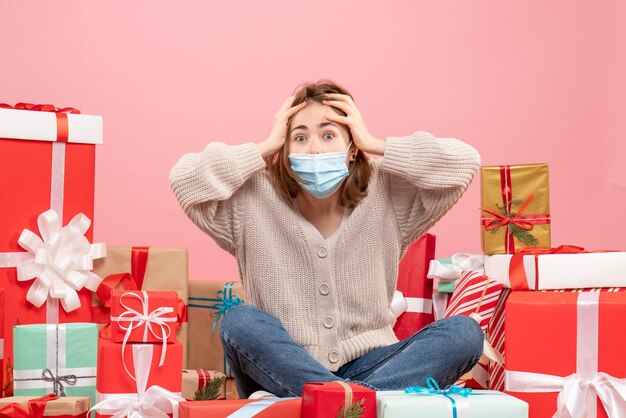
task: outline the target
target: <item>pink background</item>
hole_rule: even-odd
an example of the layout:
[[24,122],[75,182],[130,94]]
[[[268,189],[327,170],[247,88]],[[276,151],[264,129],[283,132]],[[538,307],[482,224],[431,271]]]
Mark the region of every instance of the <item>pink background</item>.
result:
[[[547,162],[550,166],[553,244],[570,243],[593,249],[625,248],[626,171],[622,160],[626,152],[626,35],[624,2],[546,1],[397,1],[386,6],[378,1],[337,1],[296,2],[268,1],[210,1],[0,2],[0,103],[25,101],[79,107],[84,113],[104,115],[106,143],[97,150],[96,217],[95,240],[115,244],[189,247],[192,279],[237,279],[236,261],[188,221],[168,188],[167,172],[183,153],[201,150],[207,142],[218,140],[232,144],[264,140],[278,106],[300,83],[329,77],[351,90],[371,132],[379,137],[405,135],[420,129],[464,140],[479,149],[484,165]],[[458,205],[431,230],[438,237],[438,257],[457,252],[480,252],[479,205],[480,182],[478,176]]]

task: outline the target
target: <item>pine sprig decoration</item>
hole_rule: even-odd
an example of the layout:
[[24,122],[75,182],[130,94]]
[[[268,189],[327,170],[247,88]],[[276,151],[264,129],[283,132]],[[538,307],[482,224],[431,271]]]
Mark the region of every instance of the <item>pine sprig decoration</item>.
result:
[[538,240],[531,234],[527,231],[521,228],[514,224],[509,224],[509,230],[510,234],[514,236],[519,241],[528,247],[534,247],[538,246]]
[[364,404],[365,398],[363,398],[358,401],[342,407],[338,413],[336,418],[360,418],[363,414],[365,410]]
[[[538,246],[538,240],[530,233],[526,230],[521,228],[513,223],[508,223],[509,230],[509,234],[514,236],[517,240],[523,244],[528,247],[534,247]],[[517,212],[509,212],[505,206],[501,206],[496,203],[496,206],[501,215],[509,219],[516,216]],[[510,204],[520,206],[523,202],[520,200],[512,200]],[[498,220],[495,220],[490,223],[490,226],[498,223]],[[518,219],[526,219],[525,215],[520,215]],[[490,231],[492,234],[497,232],[497,228]]]
[[195,392],[193,400],[197,401],[204,400],[214,400],[218,398],[221,394],[223,385],[225,381],[225,377],[217,377],[210,380],[203,388],[198,390]]

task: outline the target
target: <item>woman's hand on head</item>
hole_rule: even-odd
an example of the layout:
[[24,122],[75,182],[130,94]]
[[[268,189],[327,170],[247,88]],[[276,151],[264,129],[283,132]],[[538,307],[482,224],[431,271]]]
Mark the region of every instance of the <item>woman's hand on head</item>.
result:
[[356,147],[361,150],[370,154],[383,155],[384,151],[385,142],[376,138],[370,134],[356,105],[350,96],[337,93],[328,93],[322,103],[328,106],[334,107],[341,110],[346,113],[346,117],[341,115],[332,110],[327,111],[326,118],[331,121],[348,126],[351,133],[353,141]]
[[286,140],[287,134],[287,127],[289,120],[293,115],[306,106],[307,102],[305,101],[296,106],[292,107],[292,104],[295,96],[292,95],[285,100],[276,114],[274,118],[273,125],[267,138],[263,143],[259,144],[259,146],[264,157],[272,155],[280,150],[283,146]]

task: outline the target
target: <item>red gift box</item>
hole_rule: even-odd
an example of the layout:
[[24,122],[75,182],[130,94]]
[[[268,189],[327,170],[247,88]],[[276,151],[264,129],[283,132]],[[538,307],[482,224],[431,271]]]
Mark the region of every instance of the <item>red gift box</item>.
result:
[[179,304],[178,294],[173,291],[131,291],[114,289],[111,293],[111,333],[113,342],[141,342],[160,343],[165,342],[172,343],[176,341],[176,331],[179,318],[177,312]]
[[432,305],[433,289],[433,281],[427,278],[430,261],[434,259],[435,253],[435,236],[431,234],[425,234],[409,246],[399,265],[397,288],[403,295],[409,308],[397,319],[393,329],[398,339],[402,340],[414,334],[434,320]]
[[[597,409],[597,418],[626,416],[626,399],[622,398],[615,388],[626,383],[626,363],[623,358],[626,347],[626,336],[621,331],[626,311],[626,294],[622,292],[513,292],[506,303],[506,384],[507,392],[529,403],[530,418],[550,417],[560,408],[562,416],[587,416],[586,411]],[[613,409],[608,415],[600,399],[608,400]],[[565,415],[565,409],[570,412]]]
[[363,400],[362,406],[363,410],[362,418],[376,418],[376,392],[363,386],[354,383],[334,382],[313,382],[304,384],[302,392],[302,418],[336,418],[342,408]]
[[[17,242],[25,229],[35,232],[39,231],[40,215],[52,208],[59,214],[61,224],[66,226],[79,212],[93,220],[95,145],[102,142],[102,120],[100,116],[78,115],[76,109],[58,109],[50,105],[37,105],[19,104],[14,107],[0,104],[0,181],[2,185],[0,198],[0,288],[4,288],[12,297],[5,300],[5,345],[4,354],[8,364],[12,357],[12,327],[16,324],[83,322],[90,322],[90,304],[91,292],[84,288],[78,291],[78,301],[80,308],[68,312],[57,307],[56,301],[36,307],[26,300],[31,286],[42,288],[38,279],[18,282],[16,266],[30,254]],[[84,235],[88,241],[92,241],[92,228],[87,225],[88,229]]]
[[257,418],[299,418],[301,415],[301,398],[273,398],[275,399],[257,400],[235,400],[191,401],[181,402],[179,405],[179,418],[222,418],[227,417],[238,411],[243,414],[250,410],[250,416]]
[[[96,392],[97,403],[92,409],[96,410],[96,417],[106,417],[140,404],[145,406],[154,403],[156,408],[168,414],[172,414],[177,407],[178,403],[184,400],[180,395],[181,389],[182,357],[183,347],[178,341],[166,345],[167,349],[166,361],[159,367],[160,361],[164,347],[160,344],[129,344],[124,346],[105,338],[99,338],[98,351],[98,360],[96,384]],[[126,402],[120,405],[122,398]]]
[[[491,320],[488,327],[488,340],[497,352],[498,352],[506,359],[506,351],[505,342],[506,338],[505,327],[505,310],[506,302],[512,290],[508,288],[503,288],[498,302],[496,306]],[[494,362],[489,362],[489,390],[504,391],[505,381],[504,365],[501,365]],[[606,292],[625,292],[626,288],[591,288],[589,289],[576,289],[552,290],[546,292],[579,292],[583,291]]]

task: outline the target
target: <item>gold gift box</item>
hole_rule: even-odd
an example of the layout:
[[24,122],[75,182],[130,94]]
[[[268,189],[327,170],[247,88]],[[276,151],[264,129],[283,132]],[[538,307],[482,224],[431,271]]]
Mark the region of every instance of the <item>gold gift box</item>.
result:
[[482,234],[482,248],[484,254],[512,254],[522,248],[532,247],[551,248],[550,227],[549,181],[547,164],[529,164],[525,165],[497,166],[481,166],[481,184],[482,206],[481,226]]

